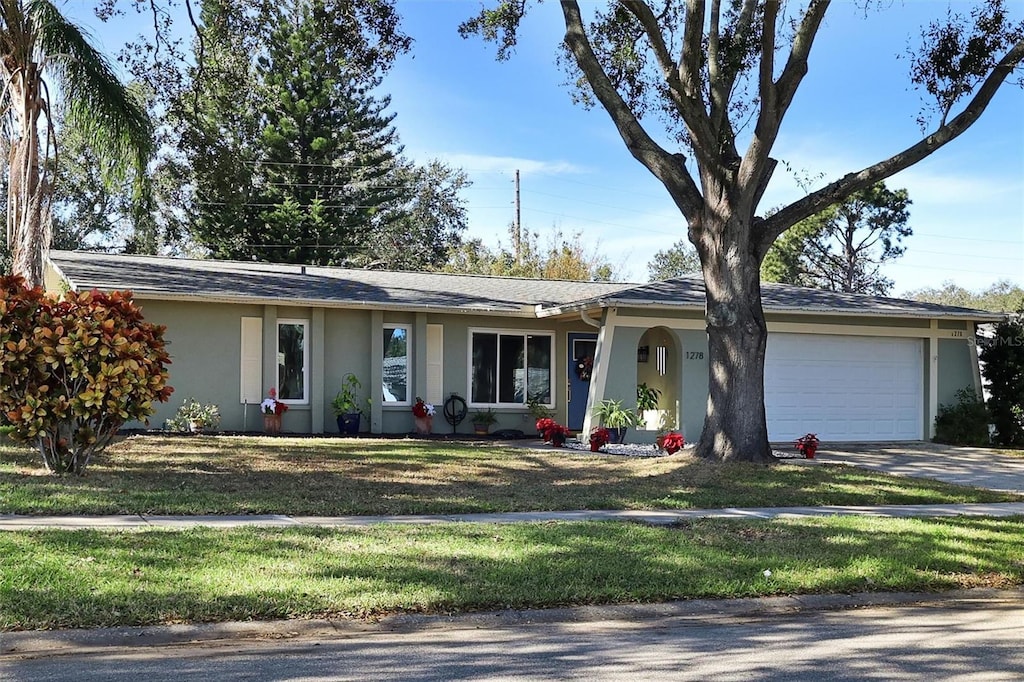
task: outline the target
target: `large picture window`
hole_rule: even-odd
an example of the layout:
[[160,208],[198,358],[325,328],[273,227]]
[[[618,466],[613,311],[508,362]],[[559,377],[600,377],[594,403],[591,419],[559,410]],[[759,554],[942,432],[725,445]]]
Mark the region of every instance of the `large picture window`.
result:
[[383,403],[409,403],[408,391],[409,379],[409,327],[404,325],[384,325],[383,330],[383,375],[382,399]]
[[279,399],[287,403],[308,403],[308,320],[278,320],[277,349],[277,387]]
[[553,336],[548,333],[530,333],[495,331],[471,331],[471,385],[470,389],[471,403],[484,405],[493,404],[523,405],[533,399],[545,404],[552,404],[552,354]]

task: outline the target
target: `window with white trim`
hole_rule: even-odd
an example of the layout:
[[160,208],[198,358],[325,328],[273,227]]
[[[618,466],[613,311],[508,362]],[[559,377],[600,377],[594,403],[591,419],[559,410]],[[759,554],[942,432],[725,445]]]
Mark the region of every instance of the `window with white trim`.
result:
[[383,332],[382,402],[386,404],[410,404],[408,391],[409,381],[409,351],[410,329],[408,325],[394,324],[384,324]]
[[277,324],[277,388],[279,400],[286,403],[308,403],[309,348],[308,320],[278,319]]
[[552,404],[552,352],[554,345],[554,335],[548,332],[534,333],[493,330],[470,330],[470,403],[476,405],[524,405],[530,400],[538,400],[544,404]]

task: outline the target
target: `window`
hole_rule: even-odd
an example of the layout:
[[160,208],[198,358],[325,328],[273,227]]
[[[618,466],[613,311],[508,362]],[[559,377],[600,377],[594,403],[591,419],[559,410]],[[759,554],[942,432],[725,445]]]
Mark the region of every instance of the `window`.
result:
[[404,325],[384,325],[383,330],[383,346],[382,399],[383,403],[409,403],[408,387],[409,383],[409,327]]
[[514,332],[471,331],[471,342],[470,395],[472,404],[522,404],[535,399],[545,404],[552,404],[552,353],[553,337],[550,333],[530,334]]
[[307,393],[308,379],[308,320],[285,320],[278,320],[277,351],[277,387],[279,399],[287,403],[306,403],[310,399]]

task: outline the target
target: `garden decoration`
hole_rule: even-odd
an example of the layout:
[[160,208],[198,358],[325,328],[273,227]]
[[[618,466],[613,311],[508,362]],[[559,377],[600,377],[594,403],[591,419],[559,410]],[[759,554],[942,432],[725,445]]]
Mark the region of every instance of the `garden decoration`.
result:
[[797,439],[795,444],[797,451],[804,455],[808,459],[813,459],[818,448],[819,444],[819,440],[816,435],[817,434],[809,433]]
[[599,427],[592,430],[590,436],[590,443],[591,451],[596,452],[610,441],[610,433],[608,429],[603,427]]
[[452,426],[452,434],[456,433],[458,425],[464,420],[467,414],[467,405],[465,399],[456,393],[452,393],[445,401],[442,409],[445,420]]
[[418,396],[412,408],[414,419],[415,434],[426,435],[432,433],[432,420],[435,413],[435,409],[433,405],[425,402]]
[[575,371],[578,378],[583,381],[590,381],[593,369],[593,357],[575,358]]
[[277,399],[277,392],[275,388],[271,387],[268,392],[268,396],[261,404],[261,409],[264,419],[264,432],[274,434],[280,433],[282,426],[282,415],[289,409],[287,405]]

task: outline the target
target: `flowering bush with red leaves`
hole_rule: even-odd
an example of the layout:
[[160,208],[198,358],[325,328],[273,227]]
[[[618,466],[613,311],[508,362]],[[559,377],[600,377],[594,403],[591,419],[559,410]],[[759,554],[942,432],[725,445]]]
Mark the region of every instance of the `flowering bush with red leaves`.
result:
[[602,447],[610,442],[610,431],[604,427],[599,427],[592,430],[590,436],[590,440],[591,446]]
[[545,417],[537,420],[536,423],[536,428],[538,432],[542,437],[545,442],[550,441],[550,437],[549,432],[551,428],[557,425],[553,419]]
[[685,440],[681,433],[671,431],[663,437],[663,447],[668,454],[673,454],[682,448],[685,444]]
[[566,427],[555,422],[550,426],[545,433],[545,440],[550,442],[557,447],[561,447],[570,433],[570,430]]
[[40,288],[27,289],[21,277],[0,276],[0,409],[13,427],[12,438],[36,443],[48,472],[82,474],[93,456],[103,451],[126,421],[145,421],[154,411],[154,402],[167,402],[173,389],[167,385],[169,358],[163,338],[165,327],[144,322],[130,292],[67,292],[61,297],[44,293]]
[[814,458],[816,451],[819,446],[819,440],[815,433],[809,433],[797,439],[795,444],[797,451],[804,455],[807,458]]

